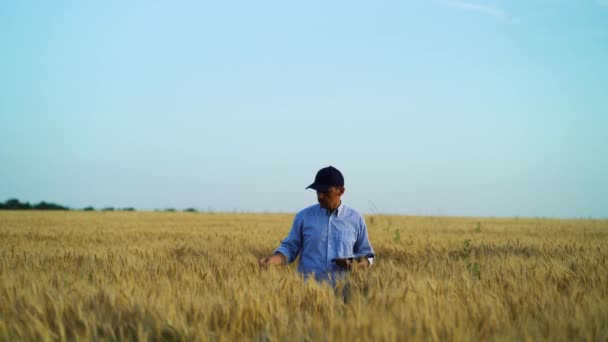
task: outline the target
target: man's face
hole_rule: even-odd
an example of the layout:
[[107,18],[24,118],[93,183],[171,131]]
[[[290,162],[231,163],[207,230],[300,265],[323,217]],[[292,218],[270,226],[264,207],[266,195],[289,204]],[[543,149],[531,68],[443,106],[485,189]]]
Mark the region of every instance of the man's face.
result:
[[323,192],[319,191],[316,192],[318,201],[322,208],[333,209],[337,207],[340,202],[340,197],[344,194],[345,188],[343,187],[330,187],[327,191]]

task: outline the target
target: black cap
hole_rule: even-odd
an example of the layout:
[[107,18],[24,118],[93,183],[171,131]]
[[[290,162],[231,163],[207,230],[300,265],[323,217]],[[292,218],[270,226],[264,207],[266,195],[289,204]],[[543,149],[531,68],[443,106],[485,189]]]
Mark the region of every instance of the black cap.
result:
[[314,183],[308,186],[306,189],[311,188],[321,192],[325,192],[332,186],[340,187],[344,186],[344,179],[342,173],[337,169],[331,166],[320,169],[316,175]]

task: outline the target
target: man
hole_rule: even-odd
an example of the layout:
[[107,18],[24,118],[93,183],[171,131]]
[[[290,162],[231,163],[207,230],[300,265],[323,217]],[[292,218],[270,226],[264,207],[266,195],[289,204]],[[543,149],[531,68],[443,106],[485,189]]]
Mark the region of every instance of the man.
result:
[[294,261],[301,252],[301,256],[298,271],[306,277],[314,275],[315,279],[333,281],[347,274],[349,270],[355,267],[368,267],[372,265],[374,254],[368,238],[367,228],[363,217],[356,211],[343,204],[341,198],[345,191],[343,174],[337,169],[331,166],[318,170],[314,183],[307,187],[316,190],[318,204],[305,208],[296,214],[290,233],[272,255],[259,259],[260,266],[273,265],[285,265]]

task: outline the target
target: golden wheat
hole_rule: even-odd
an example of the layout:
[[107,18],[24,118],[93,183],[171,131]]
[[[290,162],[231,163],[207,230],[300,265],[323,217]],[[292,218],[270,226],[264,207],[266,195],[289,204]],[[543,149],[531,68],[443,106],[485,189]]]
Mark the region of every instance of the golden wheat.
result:
[[0,340],[276,340],[478,340],[608,340],[608,220],[497,219],[379,216],[367,217],[370,239],[378,257],[370,270],[357,270],[336,289],[312,281],[302,282],[294,265],[259,270],[256,259],[273,251],[289,231],[293,215],[123,212],[0,212]]

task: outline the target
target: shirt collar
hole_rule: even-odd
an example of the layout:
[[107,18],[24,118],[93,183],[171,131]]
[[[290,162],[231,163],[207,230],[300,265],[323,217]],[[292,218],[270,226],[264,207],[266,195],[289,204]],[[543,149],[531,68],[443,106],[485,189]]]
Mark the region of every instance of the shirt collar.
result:
[[[345,207],[342,201],[341,201],[339,206],[336,209],[333,214],[337,217],[341,216],[340,215],[343,211]],[[320,207],[321,210],[327,215],[329,215],[329,209],[324,208]]]

